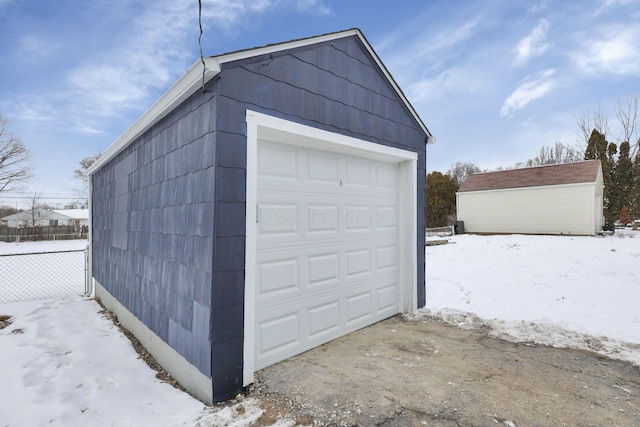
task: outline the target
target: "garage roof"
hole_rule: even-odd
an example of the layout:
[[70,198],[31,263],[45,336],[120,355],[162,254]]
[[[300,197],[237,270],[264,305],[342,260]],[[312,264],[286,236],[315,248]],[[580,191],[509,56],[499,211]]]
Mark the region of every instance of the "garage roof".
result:
[[165,116],[210,80],[221,72],[221,65],[230,62],[258,56],[311,45],[353,36],[359,38],[419,126],[427,136],[427,144],[435,143],[435,138],[428,129],[389,72],[362,33],[358,28],[331,33],[318,36],[274,44],[198,59],[184,75],[153,105],[103,153],[87,171],[88,175],[92,174]]
[[596,182],[600,166],[600,160],[589,160],[580,162],[525,168],[475,174],[468,176],[457,192],[464,192],[542,186],[575,184]]

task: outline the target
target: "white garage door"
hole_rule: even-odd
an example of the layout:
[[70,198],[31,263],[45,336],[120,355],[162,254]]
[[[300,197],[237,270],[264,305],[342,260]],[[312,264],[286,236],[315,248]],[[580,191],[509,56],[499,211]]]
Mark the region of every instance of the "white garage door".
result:
[[262,368],[400,312],[399,293],[398,243],[399,163],[390,163],[258,139],[257,168],[255,326],[255,369]]

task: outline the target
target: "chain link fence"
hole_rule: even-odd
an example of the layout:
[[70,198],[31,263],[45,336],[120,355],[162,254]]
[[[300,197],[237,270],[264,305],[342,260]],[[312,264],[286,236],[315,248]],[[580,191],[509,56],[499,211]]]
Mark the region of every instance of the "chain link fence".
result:
[[0,224],[0,241],[5,242],[11,242],[48,241],[86,239],[88,232],[88,226],[49,226],[23,227],[19,228],[2,226]]
[[63,251],[10,254],[0,254],[0,303],[38,299],[70,295],[88,294],[87,279],[88,249]]

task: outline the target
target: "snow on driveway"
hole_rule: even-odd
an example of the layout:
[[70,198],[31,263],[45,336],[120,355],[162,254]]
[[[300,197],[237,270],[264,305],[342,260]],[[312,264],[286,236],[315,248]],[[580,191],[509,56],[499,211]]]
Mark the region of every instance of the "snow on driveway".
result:
[[449,239],[452,244],[427,247],[427,307],[422,312],[462,326],[473,327],[481,323],[491,327],[495,336],[520,341],[531,341],[560,347],[565,346],[591,350],[640,364],[640,232],[623,230],[614,236],[600,237],[538,236],[509,235],[499,236],[459,235]]

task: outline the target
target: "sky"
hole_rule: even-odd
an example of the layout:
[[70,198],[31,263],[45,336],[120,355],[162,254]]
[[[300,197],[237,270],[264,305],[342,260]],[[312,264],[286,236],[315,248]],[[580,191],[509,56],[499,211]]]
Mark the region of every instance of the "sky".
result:
[[[427,247],[427,306],[411,316],[416,320],[439,319],[466,329],[477,329],[492,336],[509,341],[582,349],[640,365],[640,318],[637,287],[640,231],[618,230],[615,235],[599,238],[579,236],[489,236],[457,235],[450,238],[454,244]],[[198,401],[158,380],[111,321],[99,314],[100,306],[92,299],[77,296],[40,300],[0,303],[0,314],[11,316],[12,325],[0,330],[0,365],[2,369],[2,385],[0,389],[0,418],[3,426],[61,425],[66,426],[195,426],[233,426],[249,426],[261,416],[260,401],[254,398],[206,409]],[[83,249],[87,241],[0,243],[0,253]],[[285,408],[274,408],[285,415],[273,427],[291,427]],[[11,300],[11,286],[0,288],[0,301]],[[55,258],[44,259],[39,271],[46,272]],[[59,286],[61,280],[46,280],[47,289]],[[71,279],[74,275],[71,268],[56,270]],[[433,336],[432,343],[438,348],[438,336]],[[273,422],[273,414],[260,422]],[[17,278],[15,285],[25,285]],[[629,403],[620,399],[621,406]]]
[[[536,156],[541,147],[560,143],[569,146],[585,147],[577,121],[601,109],[611,124],[610,141],[620,137],[616,124],[616,105],[640,94],[640,0],[531,1],[507,0],[446,1],[318,0],[202,0],[203,29],[202,50],[205,56],[359,27],[437,141],[428,147],[427,170],[445,172],[455,162],[473,162],[483,170],[509,166]],[[23,207],[26,198],[38,194],[44,203],[64,205],[76,198],[82,183],[72,177],[80,160],[105,150],[199,59],[198,0],[0,0],[0,114],[11,122],[8,131],[21,139],[30,151],[35,175],[22,192],[0,193],[0,204]]]

